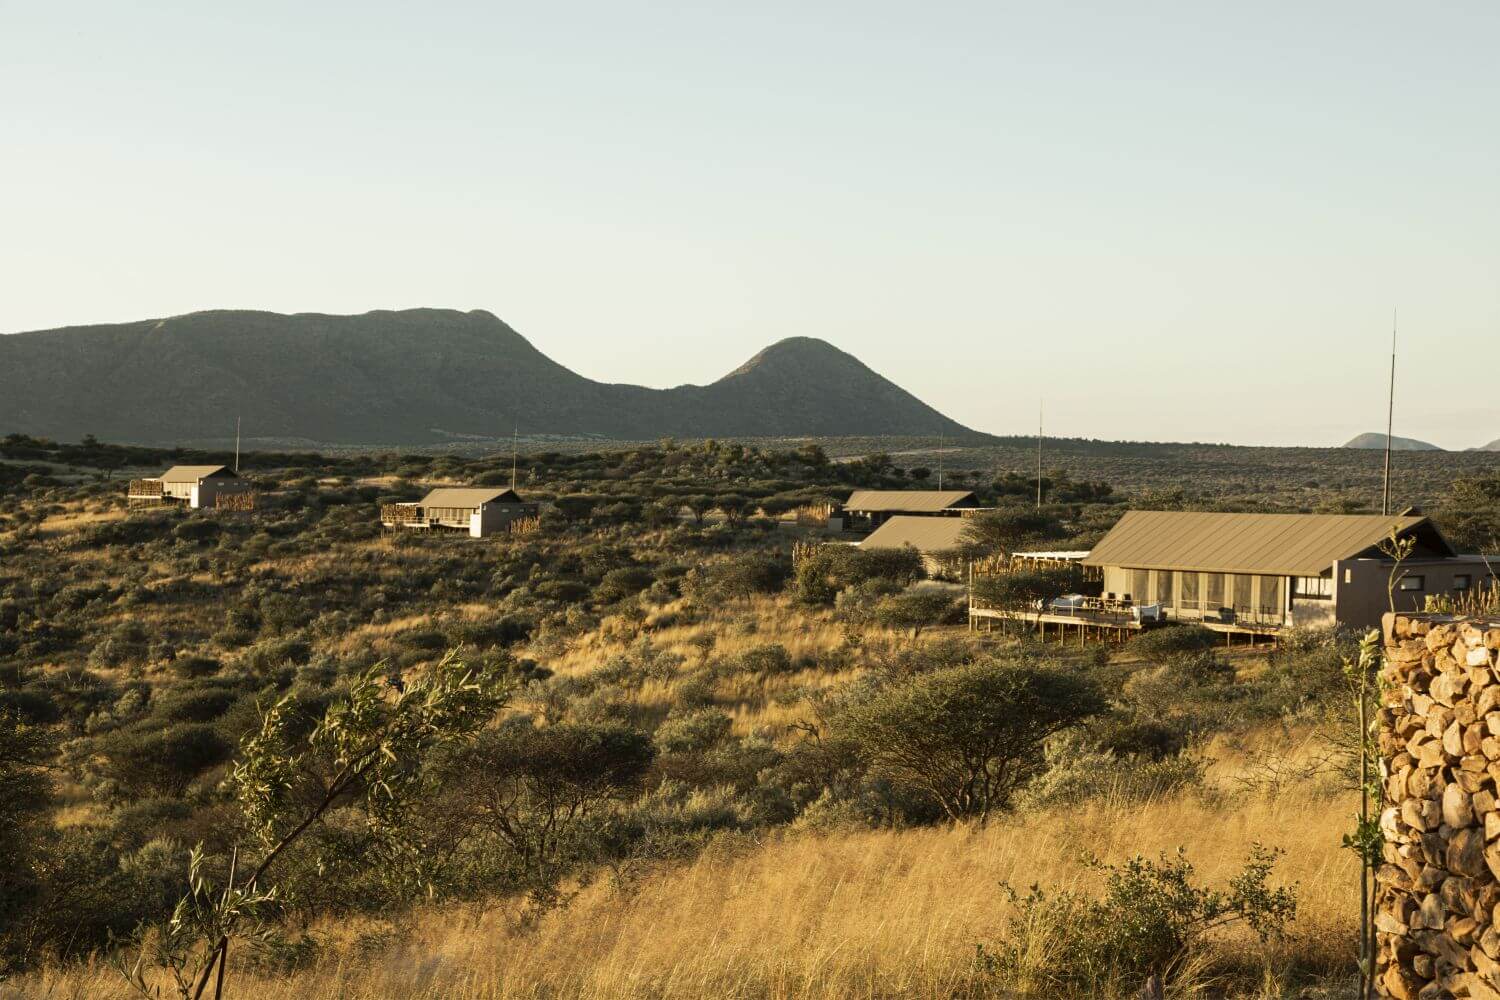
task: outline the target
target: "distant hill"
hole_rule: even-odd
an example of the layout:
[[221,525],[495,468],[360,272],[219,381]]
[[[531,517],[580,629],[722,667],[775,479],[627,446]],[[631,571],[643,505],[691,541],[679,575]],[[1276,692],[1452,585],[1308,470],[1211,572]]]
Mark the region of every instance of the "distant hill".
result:
[[1500,452],[1500,438],[1485,445],[1481,446],[1475,450],[1481,451]]
[[940,413],[854,358],[820,339],[797,337],[775,343],[717,382],[662,390],[592,381],[551,360],[505,323],[486,311],[416,309],[347,316],[219,310],[120,324],[65,328],[0,336],[0,433],[15,431],[70,441],[90,433],[115,441],[162,444],[230,437],[236,412],[242,414],[248,437],[320,444],[422,445],[467,438],[500,438],[517,426],[527,435],[587,435],[618,439],[720,436],[944,435],[972,440],[984,437]]
[[[1357,435],[1341,447],[1359,449],[1384,449],[1386,445],[1386,437],[1384,433],[1373,432]],[[1392,449],[1403,451],[1440,451],[1444,449],[1430,443],[1414,439],[1399,437],[1392,437]]]

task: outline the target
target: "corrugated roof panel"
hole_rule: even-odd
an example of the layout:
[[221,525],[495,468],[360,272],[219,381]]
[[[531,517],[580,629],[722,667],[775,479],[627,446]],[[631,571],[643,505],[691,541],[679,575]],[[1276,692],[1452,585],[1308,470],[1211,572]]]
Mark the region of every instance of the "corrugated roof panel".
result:
[[1087,565],[1274,575],[1318,575],[1338,561],[1360,554],[1387,538],[1394,527],[1404,533],[1428,523],[1423,517],[1349,514],[1245,514],[1210,512],[1128,511],[1085,560]]
[[158,478],[164,482],[184,483],[186,482],[195,483],[199,480],[217,475],[235,476],[235,474],[224,465],[178,465],[170,468]]
[[964,529],[968,523],[968,519],[953,517],[904,516],[898,515],[890,518],[859,544],[861,548],[899,548],[909,545],[924,553],[933,553],[951,550],[963,544]]
[[521,503],[521,498],[508,488],[475,488],[449,487],[433,489],[421,502],[422,507],[475,508],[485,503],[501,501],[512,503]]
[[936,513],[973,500],[975,495],[970,491],[901,491],[855,490],[844,505],[845,510],[865,512],[885,512],[889,511],[927,513]]

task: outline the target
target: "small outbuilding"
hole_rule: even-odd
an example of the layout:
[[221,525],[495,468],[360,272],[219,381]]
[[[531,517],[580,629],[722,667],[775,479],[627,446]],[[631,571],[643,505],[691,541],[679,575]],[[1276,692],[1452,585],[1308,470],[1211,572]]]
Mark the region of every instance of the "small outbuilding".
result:
[[964,518],[902,515],[888,517],[872,534],[859,543],[861,550],[914,548],[921,555],[930,576],[956,576],[961,570],[960,550],[966,542],[964,531],[968,522]]
[[170,503],[181,504],[194,509],[219,507],[219,497],[238,497],[251,492],[252,484],[225,465],[178,465],[170,468],[159,476],[133,480],[129,484],[127,500],[131,506],[152,506]]
[[432,490],[419,502],[389,504],[382,507],[381,518],[383,526],[400,529],[435,529],[466,530],[471,537],[482,537],[508,529],[512,522],[537,516],[539,509],[538,504],[525,502],[512,488],[441,487]]
[[892,490],[855,490],[834,516],[844,518],[841,527],[856,530],[873,530],[892,517],[900,516],[923,517],[960,517],[966,511],[973,511],[980,507],[973,491],[955,490],[942,491]]

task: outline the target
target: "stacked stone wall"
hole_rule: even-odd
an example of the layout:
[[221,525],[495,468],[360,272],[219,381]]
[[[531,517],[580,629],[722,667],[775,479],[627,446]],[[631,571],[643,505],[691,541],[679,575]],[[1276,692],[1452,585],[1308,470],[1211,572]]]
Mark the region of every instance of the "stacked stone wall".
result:
[[1379,744],[1384,791],[1381,821],[1383,861],[1376,874],[1377,985],[1382,995],[1407,1000],[1465,997],[1500,1000],[1500,619],[1467,619],[1432,614],[1388,615],[1384,622],[1386,661],[1382,674]]

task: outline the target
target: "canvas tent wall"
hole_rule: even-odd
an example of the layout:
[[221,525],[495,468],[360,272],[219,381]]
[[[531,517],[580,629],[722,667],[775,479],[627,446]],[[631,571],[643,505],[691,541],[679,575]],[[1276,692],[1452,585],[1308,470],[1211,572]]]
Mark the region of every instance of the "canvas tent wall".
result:
[[1471,561],[1459,556],[1425,517],[1348,514],[1247,514],[1214,512],[1128,511],[1083,562],[1103,571],[1105,596],[1138,603],[1160,603],[1175,618],[1249,623],[1263,626],[1347,624],[1368,626],[1379,620],[1369,595],[1392,564],[1379,547],[1393,534],[1413,541],[1412,563],[1427,566],[1435,578],[1458,579]]

